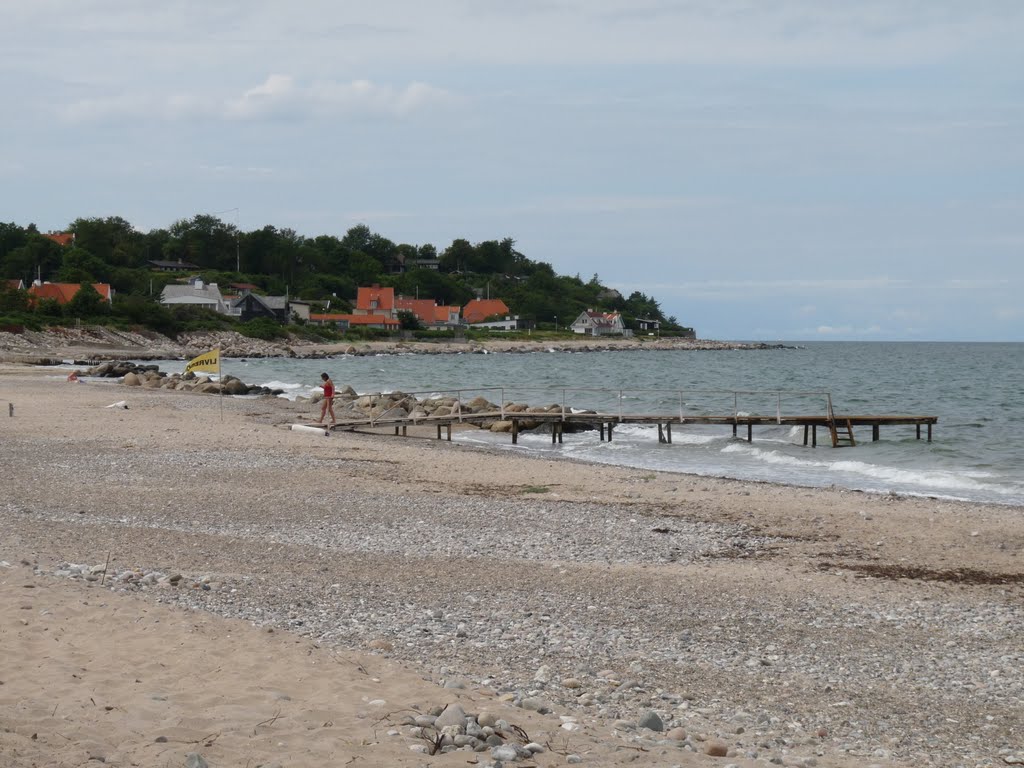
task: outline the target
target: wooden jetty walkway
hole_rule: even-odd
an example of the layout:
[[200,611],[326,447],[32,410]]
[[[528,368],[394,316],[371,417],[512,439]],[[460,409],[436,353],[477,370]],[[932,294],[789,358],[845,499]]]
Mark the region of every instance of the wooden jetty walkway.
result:
[[[395,434],[407,434],[408,426],[436,426],[438,440],[444,433],[450,442],[453,424],[487,425],[496,422],[508,422],[513,445],[517,442],[524,425],[549,425],[552,443],[562,443],[564,432],[590,428],[599,430],[601,441],[612,441],[616,426],[628,424],[656,425],[659,442],[671,444],[673,426],[706,425],[729,427],[735,439],[744,428],[746,442],[752,442],[754,427],[803,427],[803,445],[818,446],[818,428],[826,430],[832,447],[856,446],[854,428],[871,426],[871,441],[879,441],[881,426],[914,426],[917,440],[922,439],[922,427],[926,428],[926,439],[930,443],[938,416],[899,414],[849,415],[835,413],[830,392],[800,392],[780,390],[618,390],[583,388],[527,388],[481,387],[443,392],[454,399],[452,411],[443,415],[412,416],[392,408],[366,418],[340,419],[333,428],[340,430],[393,428]],[[561,404],[527,410],[513,409],[505,395],[510,392],[519,394],[527,391],[560,394]],[[631,413],[623,411],[623,403],[633,399],[665,402],[670,399],[676,403],[672,413]],[[702,397],[732,401],[729,412],[716,414],[698,410],[693,401]],[[482,410],[465,407],[467,394],[478,398],[482,392],[494,393],[501,404]],[[820,400],[821,410],[816,413],[784,413],[782,404],[794,400],[804,402]],[[768,414],[740,409],[741,400],[762,400],[774,400],[774,413]],[[615,400],[617,408],[582,408],[577,405],[595,397],[600,401]],[[404,393],[414,398],[417,394],[438,398],[439,391]]]

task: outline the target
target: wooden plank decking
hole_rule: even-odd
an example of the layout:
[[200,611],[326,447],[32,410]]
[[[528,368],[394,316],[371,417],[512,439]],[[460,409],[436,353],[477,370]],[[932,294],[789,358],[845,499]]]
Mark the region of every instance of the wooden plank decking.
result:
[[393,428],[396,434],[406,434],[409,426],[436,426],[439,440],[444,430],[451,441],[451,425],[462,423],[479,425],[501,421],[511,421],[512,442],[517,444],[522,422],[551,424],[552,443],[562,443],[566,424],[592,426],[600,431],[602,440],[613,440],[614,426],[625,424],[643,424],[658,425],[659,442],[672,443],[672,425],[715,425],[731,427],[734,438],[738,435],[739,429],[745,426],[747,442],[753,442],[753,427],[758,426],[804,426],[804,445],[817,446],[817,428],[829,429],[832,445],[836,445],[834,431],[836,423],[847,423],[852,427],[872,427],[872,441],[879,441],[881,426],[916,426],[916,439],[922,439],[922,427],[926,427],[926,440],[931,443],[933,427],[938,421],[938,417],[929,415],[835,415],[831,418],[827,415],[689,415],[549,412],[545,413],[487,411],[415,418],[408,416],[339,420],[333,428],[340,430]]

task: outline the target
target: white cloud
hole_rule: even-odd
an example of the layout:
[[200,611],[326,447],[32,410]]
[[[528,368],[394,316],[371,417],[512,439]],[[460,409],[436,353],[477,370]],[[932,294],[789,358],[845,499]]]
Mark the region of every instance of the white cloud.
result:
[[321,81],[301,85],[292,75],[271,74],[262,82],[236,96],[224,97],[202,92],[180,93],[124,92],[114,96],[78,99],[59,108],[59,115],[67,122],[78,123],[130,118],[160,117],[164,119],[183,120],[199,117],[251,120],[279,117],[299,119],[337,115],[404,116],[434,106],[454,103],[457,98],[447,91],[421,82],[412,82],[401,88],[360,79],[349,82]]
[[839,326],[820,325],[813,331],[819,335],[850,335],[853,331],[853,327],[849,325]]
[[803,296],[822,294],[842,296],[854,295],[858,292],[877,291],[894,288],[901,289],[913,284],[914,281],[884,277],[873,278],[839,279],[718,280],[694,282],[669,283],[649,282],[644,285],[629,286],[629,290],[655,291],[657,295],[694,299],[707,299],[737,301],[741,302],[754,297],[766,297]]
[[343,114],[374,114],[404,116],[416,111],[438,105],[451,104],[456,98],[447,91],[421,82],[412,82],[401,89],[360,79],[348,83],[318,82],[301,91],[301,99],[306,105],[317,112]]
[[294,80],[291,76],[271,73],[263,83],[247,90],[240,97],[228,100],[224,106],[224,115],[229,118],[244,119],[263,116],[285,110],[295,96]]
[[854,336],[858,337],[871,336],[876,336],[884,332],[882,327],[876,324],[863,327],[855,327],[849,324],[835,326],[829,325],[819,325],[816,329],[800,331],[801,335],[836,336]]

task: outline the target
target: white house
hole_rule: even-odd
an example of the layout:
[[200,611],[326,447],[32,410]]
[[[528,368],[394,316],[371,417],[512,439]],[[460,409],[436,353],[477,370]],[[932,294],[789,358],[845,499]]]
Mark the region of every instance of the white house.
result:
[[476,329],[487,329],[499,331],[507,331],[524,330],[531,327],[531,323],[517,316],[507,316],[502,320],[480,322],[471,324],[470,327]]
[[596,312],[592,309],[588,309],[579,315],[570,327],[576,334],[597,336],[602,335],[620,335],[629,336],[633,333],[625,328],[621,315],[616,312],[610,313]]
[[187,305],[204,307],[226,315],[229,309],[216,283],[204,284],[203,279],[193,278],[188,285],[166,285],[161,294],[160,304],[170,307],[172,306]]

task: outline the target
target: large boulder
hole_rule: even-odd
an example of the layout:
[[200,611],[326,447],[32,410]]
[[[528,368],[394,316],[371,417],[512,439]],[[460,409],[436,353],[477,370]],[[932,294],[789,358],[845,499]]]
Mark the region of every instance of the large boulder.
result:
[[233,395],[243,395],[248,394],[249,388],[243,381],[233,377],[226,380],[224,384],[224,390],[226,394]]

